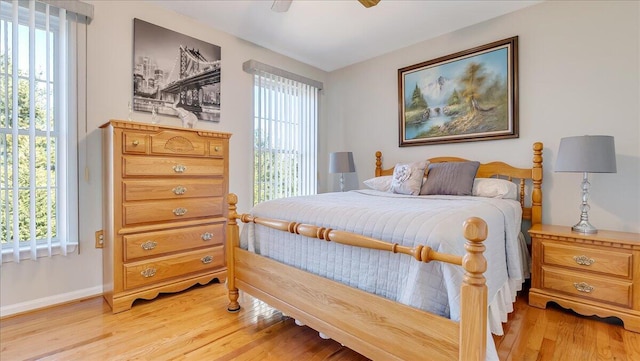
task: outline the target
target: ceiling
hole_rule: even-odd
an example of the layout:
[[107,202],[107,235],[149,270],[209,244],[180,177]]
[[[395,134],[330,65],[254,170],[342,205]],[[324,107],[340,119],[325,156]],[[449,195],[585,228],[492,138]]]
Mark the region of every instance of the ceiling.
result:
[[293,0],[288,12],[275,12],[271,10],[272,0],[149,0],[159,6],[186,15],[212,27],[326,71],[332,71],[365,60],[526,7],[533,5],[542,1],[486,0],[467,1],[459,0],[382,0],[374,7],[366,8],[355,0]]

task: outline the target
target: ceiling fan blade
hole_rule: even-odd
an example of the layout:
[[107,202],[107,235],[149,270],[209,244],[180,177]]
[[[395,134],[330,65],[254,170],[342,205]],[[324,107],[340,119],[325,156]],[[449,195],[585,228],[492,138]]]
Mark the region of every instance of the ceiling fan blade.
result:
[[372,7],[378,4],[380,0],[358,0],[363,6],[367,8]]
[[274,0],[271,9],[276,12],[287,12],[291,6],[292,0]]

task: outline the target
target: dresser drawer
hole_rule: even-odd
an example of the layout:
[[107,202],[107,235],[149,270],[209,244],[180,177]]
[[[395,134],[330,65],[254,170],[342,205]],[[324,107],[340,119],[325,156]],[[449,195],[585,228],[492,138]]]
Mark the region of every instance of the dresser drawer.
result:
[[543,255],[542,263],[546,265],[554,265],[566,267],[583,271],[597,272],[609,275],[613,275],[627,278],[631,278],[633,253],[622,250],[617,250],[597,249],[579,246],[566,245],[554,242],[542,241]]
[[130,289],[155,283],[184,275],[216,269],[224,266],[224,250],[223,246],[219,246],[200,250],[187,252],[171,256],[167,256],[145,261],[124,264],[125,285],[125,289]]
[[223,197],[211,197],[209,198],[188,198],[177,200],[164,200],[137,202],[127,203],[123,204],[123,224],[127,226],[143,223],[149,223],[167,221],[177,221],[203,217],[223,216]]
[[224,241],[224,223],[217,223],[208,225],[175,229],[163,231],[149,232],[124,236],[124,261],[130,261],[137,258],[156,256],[163,254],[177,252],[201,247],[222,245]]
[[148,138],[148,134],[143,133],[131,132],[124,132],[123,135],[123,153],[136,154],[147,154]]
[[561,270],[550,267],[542,267],[542,287],[548,289],[559,291],[564,293],[597,301],[605,302],[629,308],[632,307],[632,282],[606,277],[595,276],[589,273],[584,273]]
[[175,199],[199,197],[223,197],[224,182],[224,178],[211,178],[207,179],[189,178],[166,178],[164,179],[142,180],[127,180],[123,181],[123,195],[125,201],[153,200],[162,199]]
[[172,155],[205,156],[208,149],[209,142],[208,139],[201,137],[195,132],[187,133],[176,130],[165,130],[151,135],[151,154]]
[[209,144],[209,152],[210,156],[215,157],[224,157],[226,154],[227,149],[226,148],[226,142],[225,142],[221,140],[217,141],[215,140],[211,140]]
[[123,177],[140,176],[222,176],[224,173],[224,159],[210,158],[194,158],[137,156],[123,156]]

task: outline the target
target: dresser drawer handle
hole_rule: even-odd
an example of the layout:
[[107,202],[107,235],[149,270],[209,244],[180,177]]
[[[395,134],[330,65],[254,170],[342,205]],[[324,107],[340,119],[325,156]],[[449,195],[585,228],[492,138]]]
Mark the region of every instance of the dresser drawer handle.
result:
[[173,214],[176,216],[182,216],[186,214],[188,209],[179,207],[173,210]]
[[206,232],[201,235],[201,239],[204,241],[208,241],[212,239],[213,238],[213,234],[209,232]]
[[594,289],[594,287],[584,282],[579,282],[581,283],[575,283],[573,284],[577,291],[587,293],[591,293]]
[[134,140],[133,139],[132,144],[134,147],[139,145],[139,141],[138,140]]
[[149,240],[141,244],[141,248],[145,250],[152,250],[156,248],[157,244],[157,242]]
[[220,150],[220,148],[221,147],[218,146],[214,147],[214,151],[217,152],[221,151]]
[[580,265],[589,266],[596,262],[595,261],[595,260],[586,256],[582,255],[578,256],[574,256],[573,258],[576,263]]
[[207,256],[206,256],[202,258],[201,257],[201,262],[204,264],[208,264],[212,262],[213,261],[213,257],[209,255]]
[[187,167],[184,165],[178,164],[173,166],[173,169],[175,173],[184,173],[186,171]]
[[184,195],[187,190],[187,188],[179,185],[172,189],[172,192],[176,195]]
[[153,277],[156,273],[156,269],[154,268],[146,268],[145,270],[141,271],[141,275],[146,278],[148,278]]

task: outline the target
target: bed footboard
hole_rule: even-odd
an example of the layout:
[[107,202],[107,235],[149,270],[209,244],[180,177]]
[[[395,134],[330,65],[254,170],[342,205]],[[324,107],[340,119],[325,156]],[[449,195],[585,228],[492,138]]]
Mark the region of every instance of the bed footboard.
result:
[[[228,199],[229,205],[226,248],[227,256],[229,300],[228,310],[235,313],[241,309],[238,302],[239,288],[247,292],[371,359],[400,360],[428,359],[433,360],[484,360],[486,355],[487,333],[487,288],[484,275],[487,265],[483,254],[485,247],[482,242],[487,238],[487,225],[482,219],[471,217],[463,225],[466,255],[460,256],[437,252],[426,246],[406,247],[343,231],[288,221],[254,217],[236,212],[237,195],[229,194]],[[322,240],[354,246],[406,254],[421,262],[440,261],[462,266],[466,270],[461,292],[461,321],[457,322],[407,306],[277,262],[239,248],[239,232],[237,220],[258,224],[284,231]]]

